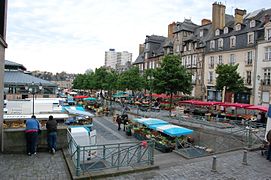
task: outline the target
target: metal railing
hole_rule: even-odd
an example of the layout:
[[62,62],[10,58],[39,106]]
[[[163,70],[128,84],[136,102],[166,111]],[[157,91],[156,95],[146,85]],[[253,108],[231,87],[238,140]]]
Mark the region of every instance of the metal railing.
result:
[[76,171],[76,175],[78,176],[82,173],[97,171],[106,169],[110,169],[114,168],[118,170],[119,168],[124,167],[136,167],[144,165],[154,165],[154,142],[150,140],[143,143],[141,142],[132,142],[113,144],[90,145],[86,146],[81,146],[77,144],[72,135],[69,131],[67,131],[68,145],[68,150],[71,159],[75,167]]

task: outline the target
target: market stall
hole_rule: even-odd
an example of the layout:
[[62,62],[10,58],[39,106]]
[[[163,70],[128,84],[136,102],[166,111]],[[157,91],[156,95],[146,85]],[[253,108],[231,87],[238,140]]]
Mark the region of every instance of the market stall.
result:
[[133,119],[134,124],[135,123],[133,127],[133,136],[139,140],[147,140],[151,139],[155,141],[155,148],[162,152],[170,152],[176,148],[181,147],[181,144],[187,140],[186,136],[193,133],[193,130],[174,125],[160,119],[150,118],[137,118]]

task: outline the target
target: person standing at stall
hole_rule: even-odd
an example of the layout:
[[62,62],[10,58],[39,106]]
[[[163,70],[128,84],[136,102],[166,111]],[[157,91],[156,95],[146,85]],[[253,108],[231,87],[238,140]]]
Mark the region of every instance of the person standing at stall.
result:
[[268,142],[268,148],[267,155],[266,159],[270,161],[271,161],[271,129],[270,129],[267,134],[266,137],[266,138]]
[[26,139],[27,151],[27,155],[31,156],[32,154],[36,154],[37,146],[38,135],[40,130],[40,124],[34,115],[31,118],[26,120],[26,127],[25,131]]
[[120,115],[117,114],[116,117],[116,121],[118,125],[118,131],[122,130],[121,129],[121,124],[122,120],[120,116]]
[[49,153],[50,152],[54,154],[56,150],[56,146],[57,132],[57,121],[52,117],[54,116],[50,115],[48,120],[46,124],[47,134],[47,141],[49,149]]

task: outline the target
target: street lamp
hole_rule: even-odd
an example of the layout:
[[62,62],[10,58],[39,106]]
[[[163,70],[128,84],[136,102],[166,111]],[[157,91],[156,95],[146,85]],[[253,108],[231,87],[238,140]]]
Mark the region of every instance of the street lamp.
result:
[[32,108],[33,112],[32,110],[32,114],[34,117],[34,111],[35,113],[34,108],[34,104],[35,94],[41,91],[42,89],[43,88],[41,83],[38,84],[40,85],[38,85],[33,82],[32,83],[28,85],[29,84],[26,84],[25,88],[28,92],[32,94],[32,99],[33,97],[32,104]]
[[150,89],[150,93],[149,91],[150,98],[150,102],[149,106],[150,112],[152,108],[152,82],[154,78],[153,76],[147,76],[148,81],[149,79],[149,83],[150,87],[149,85]]

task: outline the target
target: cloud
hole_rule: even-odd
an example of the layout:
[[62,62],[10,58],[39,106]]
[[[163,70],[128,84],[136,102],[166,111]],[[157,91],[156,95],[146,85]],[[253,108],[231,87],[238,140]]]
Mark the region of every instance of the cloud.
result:
[[[30,70],[43,70],[55,72],[65,71],[69,72],[82,73],[89,68],[93,69],[104,64],[104,52],[110,48],[114,48],[118,51],[128,51],[133,53],[133,60],[135,60],[138,54],[138,44],[144,42],[145,36],[153,34],[167,36],[167,25],[174,21],[183,21],[184,18],[191,18],[193,22],[199,24],[202,18],[207,18],[211,19],[212,1],[208,0],[204,1],[189,0],[191,1],[170,0],[166,1],[162,0],[77,0],[48,0],[44,1],[22,0],[9,1],[8,8],[8,18],[7,41],[9,46],[6,52],[6,59],[14,61],[25,65]],[[230,10],[236,5],[244,5],[241,1],[237,3],[233,0],[227,2]],[[253,9],[262,6],[263,1],[255,2],[251,0],[247,1],[256,4],[249,8]],[[247,2],[245,5],[249,6]]]

